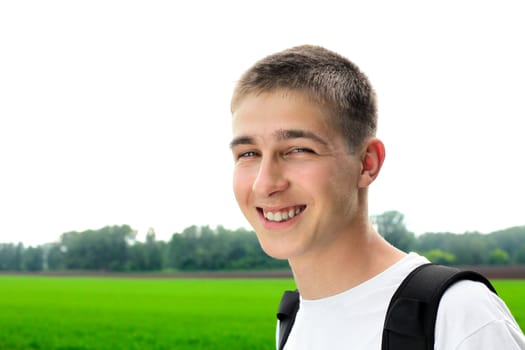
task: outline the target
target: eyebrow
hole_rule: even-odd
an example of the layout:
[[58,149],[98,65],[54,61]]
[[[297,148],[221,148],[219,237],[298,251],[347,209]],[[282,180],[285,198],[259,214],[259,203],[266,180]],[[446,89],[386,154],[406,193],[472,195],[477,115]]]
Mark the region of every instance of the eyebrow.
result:
[[[287,140],[300,138],[304,138],[312,140],[317,143],[327,146],[329,144],[323,138],[316,134],[310,131],[298,129],[279,129],[272,134],[279,141],[283,141]],[[240,136],[233,139],[230,143],[230,148],[233,148],[238,145],[251,145],[255,144],[254,138],[250,136]]]
[[293,129],[287,130],[281,129],[274,132],[275,137],[280,141],[299,138],[304,138],[312,140],[327,147],[328,143],[323,138],[316,134],[310,131],[298,129]]
[[241,136],[234,138],[230,143],[230,148],[233,148],[238,145],[251,145],[255,144],[254,138],[249,136]]

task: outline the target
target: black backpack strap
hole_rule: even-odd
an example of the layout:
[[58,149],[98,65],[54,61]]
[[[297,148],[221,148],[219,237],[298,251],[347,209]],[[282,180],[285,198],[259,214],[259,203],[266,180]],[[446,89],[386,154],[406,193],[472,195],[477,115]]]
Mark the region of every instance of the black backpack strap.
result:
[[475,271],[464,271],[454,268],[441,265],[425,264],[412,271],[401,284],[392,298],[386,315],[382,341],[382,350],[396,349],[411,350],[434,350],[434,332],[438,307],[441,297],[448,287],[461,280],[471,280],[484,283],[492,292],[496,293],[495,289],[485,277]]
[[282,297],[277,314],[277,317],[279,321],[278,346],[278,350],[283,350],[285,345],[294,323],[297,312],[299,308],[299,291],[285,291]]

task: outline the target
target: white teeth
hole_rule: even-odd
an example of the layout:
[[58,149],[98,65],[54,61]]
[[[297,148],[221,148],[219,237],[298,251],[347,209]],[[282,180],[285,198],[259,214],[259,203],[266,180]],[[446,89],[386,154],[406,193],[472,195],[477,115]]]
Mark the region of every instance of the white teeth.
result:
[[297,215],[301,212],[301,208],[298,207],[298,208],[293,209],[292,207],[289,211],[277,212],[263,212],[264,217],[268,220],[270,221],[279,222],[285,221],[292,218]]

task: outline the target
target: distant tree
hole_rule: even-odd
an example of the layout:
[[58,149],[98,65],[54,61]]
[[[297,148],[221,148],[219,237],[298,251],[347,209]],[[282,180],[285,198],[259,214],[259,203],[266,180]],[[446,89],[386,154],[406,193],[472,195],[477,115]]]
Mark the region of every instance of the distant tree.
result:
[[162,244],[156,240],[156,235],[154,229],[150,228],[146,235],[145,249],[146,263],[146,270],[152,271],[157,270],[162,270],[163,261]]
[[510,258],[509,254],[505,251],[499,248],[496,248],[490,252],[489,259],[490,264],[495,265],[506,265],[510,263]]
[[23,261],[24,247],[22,243],[18,243],[16,246],[15,250],[14,265],[15,270],[20,271],[24,270],[23,269]]
[[24,252],[24,247],[22,243],[15,244],[11,243],[0,243],[0,270],[18,271],[22,271],[24,268],[23,256]]
[[169,242],[168,248],[169,254],[168,263],[168,267],[175,269],[187,270],[198,269],[194,255],[197,245],[197,226],[192,226],[187,228],[181,233],[174,233]]
[[60,243],[53,243],[48,247],[47,256],[47,268],[50,270],[61,270],[65,269],[65,251],[66,247],[61,245]]
[[30,271],[43,271],[43,247],[31,247],[31,246],[25,249],[23,256],[24,264],[24,269]]
[[438,249],[447,252],[453,251],[458,235],[453,233],[433,233],[429,232],[421,235],[417,237],[416,247],[417,251],[426,252],[434,249]]
[[125,270],[130,271],[143,271],[147,270],[147,264],[146,260],[144,244],[140,242],[136,242],[132,244],[127,248],[127,259],[126,266]]
[[112,271],[124,270],[126,266],[128,243],[134,241],[137,232],[133,230],[127,225],[120,226],[106,226],[99,230],[90,230],[82,232],[71,232],[63,234],[61,238],[62,251],[64,251],[64,264],[67,269],[90,269]]
[[438,264],[451,265],[455,263],[456,259],[454,255],[450,253],[442,251],[443,250],[437,249],[433,249],[427,252],[423,253],[422,253],[430,262]]
[[276,260],[266,255],[260,247],[254,232],[241,229],[230,231],[221,226],[214,230],[207,226],[200,227],[190,226],[181,233],[174,233],[168,245],[168,259],[170,268],[181,270],[209,270],[254,269],[288,268],[287,260]]
[[415,242],[415,235],[411,232],[408,231],[404,222],[404,216],[402,213],[395,211],[388,211],[376,216],[372,216],[371,220],[376,226],[379,233],[389,242],[396,247],[404,251],[409,251],[413,249]]
[[491,244],[487,239],[486,235],[476,232],[466,232],[465,234],[457,235],[456,244],[451,251],[458,259],[458,264],[465,265],[485,265],[489,263],[489,253],[491,248]]
[[[487,238],[492,240],[494,248],[499,248],[503,250],[508,253],[510,259],[510,263],[518,263],[518,255],[522,247],[525,246],[525,226],[517,226],[494,232],[488,235],[487,234]],[[525,263],[524,261],[520,263]]]
[[521,264],[525,264],[525,243],[518,248],[516,255],[516,260],[515,258],[516,263]]

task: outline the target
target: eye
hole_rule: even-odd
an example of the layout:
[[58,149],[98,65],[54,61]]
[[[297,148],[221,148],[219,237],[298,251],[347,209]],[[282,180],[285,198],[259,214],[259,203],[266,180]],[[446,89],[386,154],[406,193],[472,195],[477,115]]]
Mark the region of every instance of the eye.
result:
[[248,152],[244,152],[237,155],[237,159],[248,158],[250,158],[258,156],[258,153],[254,151],[246,151]]
[[303,147],[298,147],[290,150],[289,153],[315,153],[312,149]]

